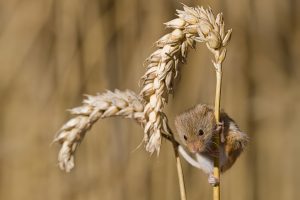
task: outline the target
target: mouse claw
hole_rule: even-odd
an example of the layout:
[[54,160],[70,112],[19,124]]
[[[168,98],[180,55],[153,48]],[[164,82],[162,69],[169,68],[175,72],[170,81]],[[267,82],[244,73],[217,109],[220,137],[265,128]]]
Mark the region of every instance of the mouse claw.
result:
[[221,143],[224,143],[225,142],[224,129],[224,122],[217,122],[217,128],[216,129],[217,133],[221,134],[220,135]]
[[221,127],[225,126],[224,125],[224,122],[222,121],[218,122],[217,121],[217,125]]
[[219,185],[220,182],[218,178],[216,178],[213,174],[209,174],[208,181],[208,183],[214,187],[215,186]]

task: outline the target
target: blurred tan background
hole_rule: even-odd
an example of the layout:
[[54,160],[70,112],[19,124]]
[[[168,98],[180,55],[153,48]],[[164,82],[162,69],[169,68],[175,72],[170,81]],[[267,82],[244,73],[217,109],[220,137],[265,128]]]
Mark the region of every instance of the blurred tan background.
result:
[[[0,0],[0,169],[0,199],[7,200],[122,200],[168,200],[179,199],[175,162],[171,145],[164,143],[159,157],[149,155],[143,148],[133,151],[142,141],[142,129],[132,121],[120,119],[108,119],[99,121],[88,134],[78,150],[76,160],[76,168],[69,174],[59,171],[56,161],[58,145],[50,145],[55,133],[70,116],[65,109],[80,105],[84,94],[93,94],[113,88],[139,90],[137,83],[140,77],[144,72],[143,61],[154,50],[153,43],[167,31],[162,24],[174,18],[175,9],[182,9],[180,2],[190,5],[210,5],[216,13],[223,11],[227,28],[233,28],[233,34],[224,67],[224,78],[222,106],[251,137],[250,145],[231,170],[222,176],[222,196],[224,200],[245,200],[276,199],[293,200],[300,199],[300,144],[299,124],[300,120],[300,0],[219,0],[215,1],[135,0],[91,0],[87,1],[71,0]],[[182,78],[175,95],[166,109],[173,127],[174,115],[199,102],[213,103],[215,78],[210,55],[205,47],[198,45],[197,51],[190,51],[187,64],[182,67]],[[212,190],[207,183],[207,177],[201,172],[183,163],[189,200],[204,199],[211,199]]]

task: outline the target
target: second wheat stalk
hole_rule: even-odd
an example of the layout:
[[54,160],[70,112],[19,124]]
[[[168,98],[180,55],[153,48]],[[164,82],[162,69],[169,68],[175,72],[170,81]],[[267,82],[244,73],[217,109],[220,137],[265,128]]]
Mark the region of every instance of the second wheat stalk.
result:
[[[221,64],[217,64],[216,66],[215,64],[216,76],[216,87],[215,106],[215,118],[217,122],[220,122],[220,106],[221,94],[222,76],[222,66]],[[219,161],[219,157],[215,157],[214,162],[214,177],[215,177],[219,180],[219,184],[215,185],[213,188],[213,200],[220,200],[220,172]],[[214,141],[219,148],[220,143],[220,139],[219,135],[217,135]]]

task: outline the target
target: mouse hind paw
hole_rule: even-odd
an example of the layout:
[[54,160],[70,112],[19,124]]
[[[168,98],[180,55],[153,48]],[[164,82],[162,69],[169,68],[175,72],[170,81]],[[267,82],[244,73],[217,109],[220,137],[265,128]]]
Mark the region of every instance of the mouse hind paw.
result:
[[209,184],[213,186],[215,186],[219,185],[220,182],[218,178],[216,178],[213,174],[209,174],[208,181]]

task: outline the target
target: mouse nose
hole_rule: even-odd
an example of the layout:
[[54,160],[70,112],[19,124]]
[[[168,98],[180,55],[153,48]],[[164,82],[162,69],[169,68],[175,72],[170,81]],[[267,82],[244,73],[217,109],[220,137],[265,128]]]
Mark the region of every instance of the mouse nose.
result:
[[200,152],[202,148],[201,147],[199,143],[197,142],[191,142],[188,146],[191,153],[196,153]]

